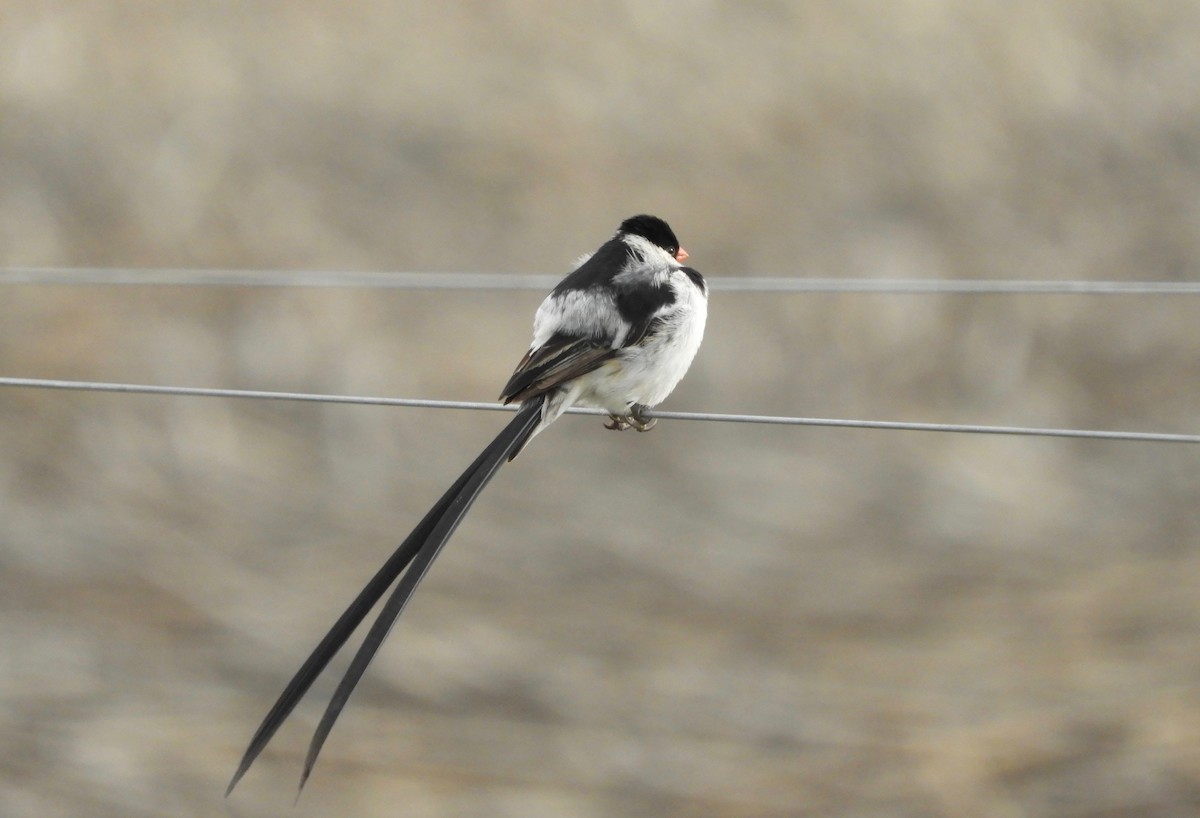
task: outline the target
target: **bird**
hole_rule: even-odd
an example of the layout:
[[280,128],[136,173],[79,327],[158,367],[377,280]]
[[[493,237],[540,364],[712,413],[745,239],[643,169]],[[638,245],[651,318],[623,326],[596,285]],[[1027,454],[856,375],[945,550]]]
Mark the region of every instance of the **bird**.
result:
[[504,463],[512,461],[535,436],[574,405],[607,412],[607,429],[649,431],[657,421],[644,413],[666,399],[687,372],[701,344],[707,317],[707,283],[698,271],[682,264],[689,256],[665,220],[645,214],[624,219],[616,232],[593,253],[583,257],[547,296],[535,312],[531,344],[502,390],[499,399],[505,404],[519,404],[514,417],[440,498],[340,616],[286,686],[254,734],[225,792],[228,796],[333,657],[388,589],[395,585],[337,687],[311,739],[296,797],[302,792],[326,740],[349,697],[435,559],[479,495]]

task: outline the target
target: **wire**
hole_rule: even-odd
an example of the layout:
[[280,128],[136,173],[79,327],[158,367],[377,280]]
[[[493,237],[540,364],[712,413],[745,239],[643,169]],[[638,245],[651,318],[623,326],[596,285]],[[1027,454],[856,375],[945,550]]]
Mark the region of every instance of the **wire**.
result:
[[[255,287],[324,287],[439,290],[550,291],[562,278],[554,275],[490,273],[384,272],[291,270],[244,270],[125,268],[13,267],[0,269],[0,284],[67,285],[109,286],[114,285]],[[934,294],[1064,294],[1087,295],[1200,295],[1200,281],[1059,281],[940,279],[866,279],[778,277],[715,277],[708,280],[713,291],[753,293],[801,292],[821,293]]]
[[[677,420],[825,427],[1071,438],[1200,444],[1200,434],[1186,434],[971,425],[831,419],[733,414],[654,411],[645,413],[646,417]],[[451,401],[206,388],[0,377],[0,386],[83,391],[273,400],[491,411],[515,411],[516,407],[484,402]],[[603,410],[574,408],[566,410],[572,414],[607,415]]]

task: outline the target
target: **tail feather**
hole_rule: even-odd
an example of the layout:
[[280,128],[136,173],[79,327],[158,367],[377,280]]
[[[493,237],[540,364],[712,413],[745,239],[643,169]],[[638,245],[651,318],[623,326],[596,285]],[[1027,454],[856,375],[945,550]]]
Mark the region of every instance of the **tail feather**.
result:
[[227,797],[325,667],[373,607],[398,577],[403,576],[382,609],[333,696],[312,739],[300,784],[302,789],[325,741],[337,718],[382,643],[441,549],[456,529],[475,500],[503,463],[514,458],[536,431],[541,421],[542,396],[525,402],[512,420],[444,494],[358,595],[294,675],[255,733],[226,791]]

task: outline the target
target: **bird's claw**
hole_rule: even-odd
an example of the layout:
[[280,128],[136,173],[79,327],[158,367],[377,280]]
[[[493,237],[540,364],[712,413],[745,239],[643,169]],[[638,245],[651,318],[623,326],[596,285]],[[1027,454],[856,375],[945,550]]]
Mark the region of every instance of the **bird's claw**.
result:
[[637,432],[646,432],[653,428],[657,423],[657,418],[650,418],[632,417],[630,424]]
[[609,414],[610,422],[605,424],[605,429],[620,431],[633,427],[637,432],[647,432],[657,424],[657,418],[645,418],[636,406],[626,415]]
[[610,413],[609,418],[610,422],[603,425],[606,429],[618,431],[622,431],[628,428],[632,425],[627,416],[621,416]]

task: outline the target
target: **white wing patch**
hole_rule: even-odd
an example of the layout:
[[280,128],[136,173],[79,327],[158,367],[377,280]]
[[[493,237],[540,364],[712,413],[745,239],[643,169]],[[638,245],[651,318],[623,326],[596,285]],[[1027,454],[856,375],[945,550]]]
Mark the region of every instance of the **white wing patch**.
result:
[[612,297],[609,293],[592,288],[587,290],[573,290],[547,297],[540,306],[535,316],[531,349],[538,349],[557,333],[593,338],[604,341],[614,348],[620,347],[630,329],[630,324],[620,316]]

